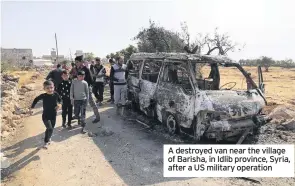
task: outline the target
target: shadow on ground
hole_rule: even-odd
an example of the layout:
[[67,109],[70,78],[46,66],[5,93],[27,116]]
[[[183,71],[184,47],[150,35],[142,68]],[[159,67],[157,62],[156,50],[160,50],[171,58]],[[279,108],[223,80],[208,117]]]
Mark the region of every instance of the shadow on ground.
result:
[[[35,136],[31,137],[17,143],[11,146],[6,147],[1,150],[5,155],[8,159],[13,159],[20,156],[24,153],[26,149],[36,149],[31,152],[17,161],[12,164],[7,168],[1,170],[1,180],[3,180],[7,178],[15,172],[22,169],[23,168],[31,162],[40,160],[40,158],[37,154],[44,144],[44,133],[42,133]],[[61,127],[56,127],[53,135],[52,138],[51,138],[53,142],[60,142],[66,140],[71,137],[80,133],[80,131],[79,127],[74,127],[72,130],[64,129]],[[45,126],[44,129],[45,131]]]
[[[147,185],[170,181],[182,180],[186,180],[189,178],[167,178],[163,177],[163,144],[175,144],[176,142],[166,137],[167,133],[159,135],[149,128],[136,122],[128,121],[133,118],[131,116],[123,117],[117,114],[115,106],[112,104],[105,103],[100,109],[101,117],[101,122],[98,124],[91,124],[92,116],[87,119],[88,126],[86,128],[89,132],[90,136],[99,149],[103,152],[105,158],[116,172],[127,185]],[[110,95],[105,95],[105,101],[109,96]]]

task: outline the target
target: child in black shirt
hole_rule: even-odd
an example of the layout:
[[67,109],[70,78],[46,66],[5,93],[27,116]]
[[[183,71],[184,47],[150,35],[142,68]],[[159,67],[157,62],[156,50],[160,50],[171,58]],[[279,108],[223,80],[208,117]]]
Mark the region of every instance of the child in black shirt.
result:
[[[46,128],[44,141],[45,143],[44,148],[47,148],[50,142],[54,127],[55,127],[57,112],[60,109],[61,105],[61,100],[59,95],[54,90],[54,83],[48,80],[43,83],[43,88],[44,86],[45,93],[42,94],[35,98],[30,109],[30,110],[34,108],[38,101],[43,100],[43,110],[42,119],[44,124]],[[31,113],[32,115],[32,110]]]
[[65,70],[62,72],[62,76],[63,80],[60,84],[58,88],[58,93],[61,97],[62,101],[62,127],[65,128],[66,128],[66,117],[68,114],[68,121],[67,126],[68,124],[69,129],[72,128],[71,124],[72,118],[73,106],[71,102],[70,96],[71,82],[69,79],[69,73]]

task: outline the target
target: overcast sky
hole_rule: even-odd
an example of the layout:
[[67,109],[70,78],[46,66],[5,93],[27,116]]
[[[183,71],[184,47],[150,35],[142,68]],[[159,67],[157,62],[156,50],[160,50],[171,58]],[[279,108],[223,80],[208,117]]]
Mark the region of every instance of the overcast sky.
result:
[[219,27],[219,31],[229,33],[233,40],[246,45],[242,52],[229,53],[229,56],[237,60],[243,58],[256,58],[263,55],[271,57],[275,59],[295,58],[295,13],[294,9],[295,5],[295,0],[201,0],[187,1],[181,0],[179,1],[91,1],[87,2],[81,1],[51,1],[43,2],[9,1],[1,2],[1,46],[5,48],[32,48],[34,56],[40,56],[44,54],[50,54],[50,50],[55,47],[54,33],[57,32],[59,53],[68,56],[71,49],[73,55],[77,49],[86,52],[92,52],[101,57],[105,57],[108,53],[115,52],[135,43],[132,39],[142,27],[148,27],[150,18],[170,30],[180,31],[180,22],[186,21],[190,32],[193,36],[197,33],[213,33],[215,27]]

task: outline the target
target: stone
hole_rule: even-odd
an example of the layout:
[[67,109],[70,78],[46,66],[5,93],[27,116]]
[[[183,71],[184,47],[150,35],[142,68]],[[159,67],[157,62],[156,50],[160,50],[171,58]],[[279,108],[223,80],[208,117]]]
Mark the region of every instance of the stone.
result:
[[280,139],[281,139],[287,142],[288,141],[288,137],[282,134],[279,134]]
[[7,126],[6,121],[4,125],[2,122],[1,128],[1,132],[6,131],[10,130],[9,129],[8,124]]
[[13,122],[17,125],[19,125],[23,122],[21,118],[20,120],[16,120]]
[[20,115],[25,114],[28,112],[26,109],[18,108],[17,109],[16,108],[14,112],[12,112],[16,115]]
[[5,131],[3,131],[1,135],[3,137],[7,137],[9,134],[9,132]]
[[295,119],[293,119],[284,123],[283,124],[286,130],[291,131],[295,131]]
[[273,119],[278,120],[281,122],[285,122],[286,120],[295,118],[295,110],[293,108],[285,106],[279,106],[275,108],[269,115],[269,117]]
[[18,127],[17,126],[17,124],[15,120],[13,120],[10,125],[11,127],[12,128]]
[[8,117],[8,111],[2,111],[1,114],[2,118],[4,119]]
[[8,84],[8,85],[13,88],[17,88],[18,84],[17,82],[10,81],[6,83]]
[[26,92],[20,91],[22,92],[17,93],[20,95],[25,95]]
[[100,134],[102,135],[100,136],[110,136],[114,134],[115,133],[108,128],[106,128],[102,130]]
[[24,85],[20,88],[25,89],[27,89],[27,91],[33,91],[35,89],[35,85],[33,84],[27,84],[29,85]]
[[1,97],[6,97],[13,96],[12,92],[7,90],[5,90],[1,92]]
[[1,169],[4,168],[8,168],[10,165],[10,163],[7,157],[1,156]]
[[5,74],[4,76],[3,74],[3,79],[7,81],[9,81],[18,82],[20,77],[18,76],[11,75]]
[[2,110],[5,111],[13,111],[13,109],[12,105],[6,104],[8,105],[2,105]]
[[12,118],[14,120],[18,120],[22,118],[18,115],[13,115]]

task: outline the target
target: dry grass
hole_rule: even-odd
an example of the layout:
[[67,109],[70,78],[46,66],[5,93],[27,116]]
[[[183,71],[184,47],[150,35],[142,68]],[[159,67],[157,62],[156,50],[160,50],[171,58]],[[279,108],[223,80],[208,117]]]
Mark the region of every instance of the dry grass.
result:
[[[263,76],[265,85],[265,91],[266,98],[269,104],[269,107],[274,107],[279,104],[287,105],[289,104],[295,107],[295,69],[286,69],[279,67],[271,67],[268,72],[263,72]],[[236,86],[232,90],[241,90],[246,89],[246,81],[242,74],[235,68],[228,68],[224,67],[224,68],[220,67],[220,72],[221,80],[220,87],[226,83],[231,82],[236,82]],[[251,73],[251,76],[258,85],[258,74],[257,67],[244,67],[245,70]],[[206,75],[203,77],[208,77],[210,71],[209,67],[205,66],[202,71]],[[232,83],[229,87],[233,85]]]
[[20,87],[24,85],[29,84],[31,81],[31,77],[37,73],[34,71],[12,71],[14,72],[9,72],[9,74],[16,75],[20,77],[19,81],[19,85]]
[[[290,104],[294,106],[295,106],[295,69],[286,69],[278,67],[271,67],[268,72],[263,72],[263,76],[265,85],[265,88],[266,92],[265,92],[268,102],[272,102],[278,104]],[[257,69],[252,67],[245,67],[245,69],[251,73],[253,75],[257,78],[252,78],[257,82],[258,82],[257,71]]]

